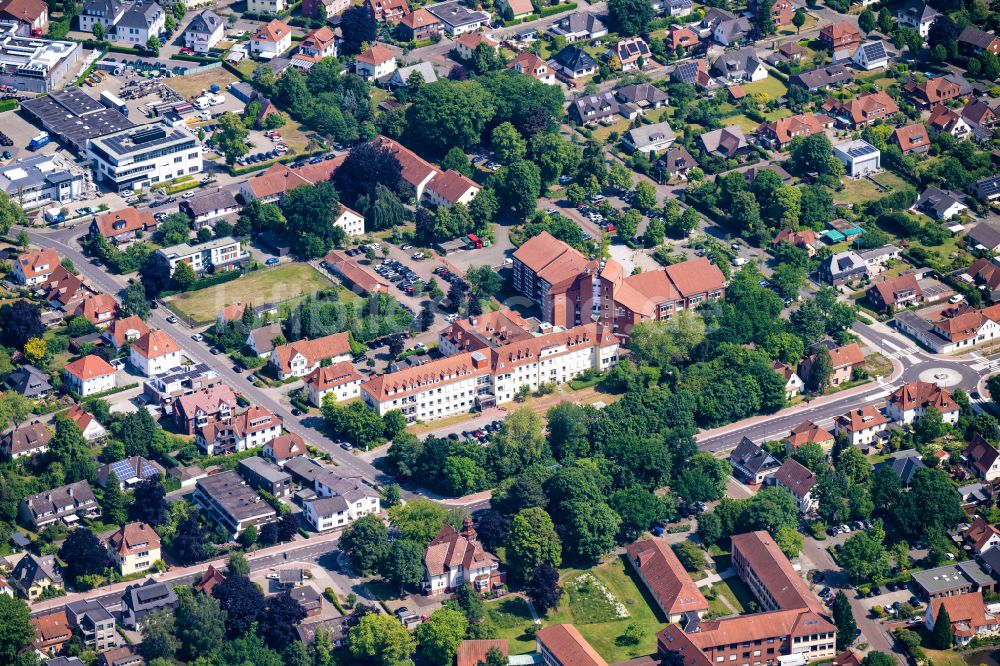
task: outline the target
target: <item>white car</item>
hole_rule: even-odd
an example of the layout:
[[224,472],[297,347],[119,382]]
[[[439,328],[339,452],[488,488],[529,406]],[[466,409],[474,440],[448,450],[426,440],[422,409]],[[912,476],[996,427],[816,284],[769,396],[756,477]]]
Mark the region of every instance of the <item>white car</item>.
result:
[[189,199],[195,196],[195,192],[187,191],[182,194],[182,198],[187,199]]
[[197,333],[192,335],[192,339],[195,341],[199,342],[203,340],[204,339],[202,334]]
[[458,315],[454,313],[445,316],[445,320],[450,323],[453,322],[457,321],[458,317]]
[[951,304],[957,304],[963,301],[964,300],[964,296],[960,294],[956,294],[950,298],[948,302]]
[[423,252],[418,251],[412,255],[411,254],[411,259],[416,260],[420,260],[424,258],[425,256]]

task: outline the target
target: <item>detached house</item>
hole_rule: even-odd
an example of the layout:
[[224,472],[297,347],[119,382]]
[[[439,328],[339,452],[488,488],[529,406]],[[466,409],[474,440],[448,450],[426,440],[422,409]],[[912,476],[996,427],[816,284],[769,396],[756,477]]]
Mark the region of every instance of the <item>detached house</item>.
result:
[[760,140],[781,151],[788,146],[795,137],[806,137],[816,134],[820,134],[833,125],[833,119],[824,115],[816,115],[810,112],[763,123],[757,129]]
[[292,58],[292,65],[300,69],[307,70],[326,57],[336,57],[338,53],[338,46],[336,36],[332,29],[327,26],[323,26],[307,33],[299,44],[296,54]]
[[163,330],[153,330],[143,335],[134,341],[130,348],[130,362],[143,374],[150,377],[165,373],[181,364],[181,349]]
[[979,477],[988,482],[993,482],[1000,477],[1000,452],[994,446],[977,434],[974,434],[968,446],[962,451],[962,456],[966,463]]
[[717,79],[734,83],[745,82],[755,82],[767,78],[768,74],[761,60],[753,48],[745,48],[724,53],[713,63],[711,74]]
[[8,579],[13,587],[25,598],[30,601],[36,600],[47,590],[64,590],[64,582],[54,555],[38,556],[32,553],[27,553],[14,567]]
[[485,551],[478,539],[470,517],[466,515],[461,531],[457,531],[450,525],[446,524],[426,548],[423,559],[425,574],[424,588],[432,595],[452,591],[468,583],[477,591],[482,592],[491,589],[491,582],[495,577],[500,583],[498,574],[499,562],[495,555]]
[[189,435],[195,434],[199,428],[218,421],[226,421],[232,418],[237,407],[236,397],[231,388],[225,384],[219,384],[180,397],[175,400],[172,408],[176,428]]
[[567,43],[572,43],[576,41],[597,39],[608,34],[607,28],[595,14],[580,12],[574,12],[558,20],[548,29],[552,34],[564,37]]
[[840,102],[831,98],[827,99],[822,108],[827,111],[833,112],[838,119],[847,126],[859,129],[900,112],[895,100],[884,92],[876,92],[858,97],[852,98],[846,102]]
[[914,204],[913,208],[937,220],[948,220],[967,211],[968,207],[955,195],[932,186],[925,189]]
[[806,420],[793,428],[785,439],[793,449],[812,442],[820,444],[824,449],[828,449],[832,448],[835,439],[833,434],[820,427],[812,421]]
[[407,0],[366,0],[366,6],[372,19],[377,22],[383,21],[393,24],[397,23],[406,15],[411,12]]
[[39,530],[61,521],[68,525],[78,522],[80,518],[96,518],[102,513],[88,481],[84,480],[36,494],[22,499],[19,510],[21,519]]
[[739,478],[748,483],[760,484],[777,469],[781,466],[777,460],[761,447],[752,442],[749,438],[744,437],[729,456],[729,461]]
[[545,61],[529,51],[521,51],[507,67],[519,73],[528,75],[546,84],[556,84],[555,74]]
[[772,476],[775,485],[785,489],[794,497],[801,513],[806,514],[815,509],[819,502],[811,493],[817,482],[816,474],[800,463],[789,457]]
[[275,438],[264,445],[262,452],[262,456],[280,466],[293,459],[305,457],[308,451],[304,440],[298,435],[292,433],[288,433]]
[[963,541],[977,554],[981,554],[985,551],[996,546],[1000,545],[1000,530],[986,522],[982,517],[976,515],[972,523],[962,534]]
[[706,152],[723,157],[733,157],[740,152],[749,148],[749,143],[746,138],[741,127],[737,125],[732,125],[705,133],[699,136],[699,141]]
[[184,32],[185,46],[196,53],[207,54],[221,41],[224,35],[225,23],[221,16],[210,10],[205,10],[194,17],[188,25]]
[[104,293],[96,294],[90,293],[85,295],[83,299],[78,302],[73,310],[73,315],[83,317],[99,328],[103,328],[109,325],[117,317],[119,310],[118,304],[112,295]]
[[[863,354],[857,342],[846,345],[829,350],[832,368],[830,380],[831,385],[836,386],[850,381],[855,369],[863,367],[865,360]],[[815,362],[816,355],[812,354],[803,360],[800,367],[800,376],[807,377],[811,374],[812,362]]]
[[140,211],[133,207],[126,208],[96,215],[91,224],[91,234],[99,235],[113,245],[120,246],[131,242],[155,231],[158,225],[150,210]]
[[144,47],[151,37],[161,35],[165,29],[166,15],[161,6],[155,2],[148,0],[138,0],[129,7],[115,26],[114,32],[108,32],[108,37],[113,41]]
[[253,36],[251,42],[251,53],[259,58],[267,60],[274,59],[291,48],[291,30],[289,26],[277,19],[273,19],[268,24],[261,26]]
[[932,77],[921,83],[911,80],[902,87],[910,96],[915,105],[924,109],[928,109],[960,96],[960,85],[944,77]]
[[318,498],[304,505],[304,513],[307,521],[319,532],[342,527],[365,515],[376,514],[381,510],[380,499],[377,492],[359,479],[342,477],[330,470],[322,470],[317,473],[314,480],[314,488]]
[[830,24],[821,28],[819,41],[835,52],[849,50],[855,47],[860,43],[861,37],[860,30],[855,26],[845,21]]
[[1000,619],[986,610],[986,604],[982,595],[982,590],[932,599],[927,606],[924,623],[927,631],[932,631],[942,610],[946,611],[950,623],[955,644],[966,645],[974,638],[983,638],[997,635],[1000,630]]
[[105,392],[114,389],[116,385],[116,370],[101,357],[91,354],[70,363],[64,367],[64,375],[68,388],[83,397]]
[[148,570],[160,558],[161,550],[160,538],[152,527],[144,523],[128,523],[122,527],[109,537],[107,544],[110,555],[121,575],[125,576]]
[[309,403],[321,408],[324,399],[328,394],[332,394],[337,402],[349,400],[360,396],[360,384],[366,379],[357,372],[350,363],[340,362],[327,366],[322,366],[315,369],[306,376],[305,382],[309,395]]
[[880,312],[886,312],[890,306],[898,309],[908,307],[922,301],[923,297],[922,289],[913,273],[907,273],[893,278],[888,278],[873,284],[868,289],[866,295],[870,303]]
[[863,43],[858,48],[852,57],[853,62],[860,68],[869,71],[881,68],[885,68],[889,63],[889,57],[884,43],[880,40]]
[[116,0],[88,0],[82,5],[82,10],[78,17],[80,32],[92,32],[95,24],[100,23],[103,27],[106,34],[111,33],[114,27],[125,13],[126,8],[125,4]]
[[835,429],[837,433],[846,436],[851,445],[867,447],[875,443],[890,421],[878,410],[872,406],[866,406],[861,408],[853,409],[847,414],[838,417],[835,421]]
[[484,45],[495,50],[499,48],[499,43],[488,35],[480,32],[464,33],[455,40],[455,49],[461,59],[466,61],[471,60],[476,50],[480,45]]
[[923,124],[918,122],[913,124],[900,127],[895,129],[892,135],[892,139],[895,144],[899,146],[904,155],[925,153],[929,150],[930,144],[926,128]]
[[17,258],[13,266],[12,273],[17,283],[28,286],[33,286],[45,282],[60,264],[59,256],[54,249],[44,249],[26,253]]
[[595,74],[599,66],[596,60],[583,50],[573,45],[568,45],[556,54],[553,59],[548,62],[550,66],[569,83],[575,85],[580,79]]
[[472,180],[459,172],[451,170],[447,170],[435,176],[428,184],[425,189],[425,199],[430,203],[439,207],[449,208],[457,204],[468,205],[480,191],[480,187]]
[[54,435],[43,423],[36,421],[29,424],[13,429],[0,437],[0,448],[7,459],[13,460],[25,456],[32,456],[47,452],[49,443]]
[[968,57],[977,56],[987,51],[1000,56],[1000,38],[994,34],[986,32],[976,26],[970,25],[963,29],[958,38],[959,51]]
[[357,56],[355,63],[355,72],[364,79],[370,81],[390,75],[397,69],[397,61],[395,53],[383,45],[376,43],[363,53]]
[[621,66],[621,70],[625,72],[638,69],[642,69],[649,61],[651,56],[647,43],[640,37],[634,37],[620,41],[614,46],[614,55],[618,60]]
[[401,32],[405,39],[412,41],[424,41],[433,39],[441,35],[441,23],[439,19],[425,9],[419,7],[418,9],[402,17],[399,21],[397,29]]
[[896,16],[898,23],[902,26],[911,28],[918,32],[922,38],[926,39],[929,33],[930,28],[934,21],[940,14],[922,0],[914,0],[896,11]]
[[282,424],[281,417],[275,415],[262,406],[253,406],[245,412],[234,417],[228,421],[214,421],[198,429],[196,443],[207,455],[223,455],[264,445],[281,435]]
[[301,340],[275,347],[270,356],[269,361],[277,374],[282,380],[292,377],[303,377],[319,367],[321,362],[329,360],[331,364],[350,361],[352,357],[349,341],[349,333],[345,332],[330,335],[313,340]]
[[945,132],[950,134],[957,140],[963,140],[972,136],[972,129],[964,119],[952,110],[943,105],[934,106],[928,119],[929,126],[939,132]]

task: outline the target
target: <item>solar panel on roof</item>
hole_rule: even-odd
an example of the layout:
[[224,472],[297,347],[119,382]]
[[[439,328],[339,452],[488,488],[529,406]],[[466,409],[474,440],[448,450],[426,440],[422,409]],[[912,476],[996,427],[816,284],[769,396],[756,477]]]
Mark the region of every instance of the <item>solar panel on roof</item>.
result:
[[870,145],[866,144],[857,144],[859,145],[854,145],[847,149],[846,152],[850,157],[858,158],[878,152],[877,149]]

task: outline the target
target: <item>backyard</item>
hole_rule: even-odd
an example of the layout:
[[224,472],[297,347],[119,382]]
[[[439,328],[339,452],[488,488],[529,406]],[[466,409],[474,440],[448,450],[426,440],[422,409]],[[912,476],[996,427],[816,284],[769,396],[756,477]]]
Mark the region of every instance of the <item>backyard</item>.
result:
[[746,94],[751,97],[759,93],[766,94],[769,99],[778,99],[784,96],[787,92],[787,88],[784,83],[774,76],[769,76],[759,81],[740,85]]
[[855,205],[867,201],[878,199],[902,188],[909,187],[905,180],[889,172],[881,172],[873,177],[878,183],[889,189],[884,192],[868,179],[855,179],[845,176],[841,179],[845,189],[834,193],[834,203],[843,203]]
[[256,305],[272,304],[276,305],[297,297],[309,295],[334,286],[331,282],[308,264],[290,263],[274,269],[264,269],[248,273],[238,279],[204,289],[175,295],[167,299],[167,306],[179,315],[190,318],[201,324],[206,324],[214,321],[224,306],[239,303],[249,303]]

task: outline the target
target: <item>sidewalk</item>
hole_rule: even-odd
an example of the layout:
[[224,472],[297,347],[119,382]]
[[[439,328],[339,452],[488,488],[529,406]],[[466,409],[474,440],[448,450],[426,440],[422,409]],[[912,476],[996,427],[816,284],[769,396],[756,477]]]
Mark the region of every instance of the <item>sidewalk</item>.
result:
[[[35,614],[59,608],[76,601],[113,594],[122,594],[128,586],[140,583],[146,579],[140,579],[99,587],[83,592],[70,593],[64,596],[50,599],[31,605],[31,613]],[[285,553],[290,553],[304,547],[339,541],[340,531],[317,535],[307,540],[298,537],[293,541],[254,551],[247,556],[248,562],[252,564],[255,560]],[[175,567],[160,575],[151,573],[149,577],[154,577],[160,582],[168,582],[204,572],[210,564],[217,568],[225,567],[228,558],[221,558],[185,567]]]

